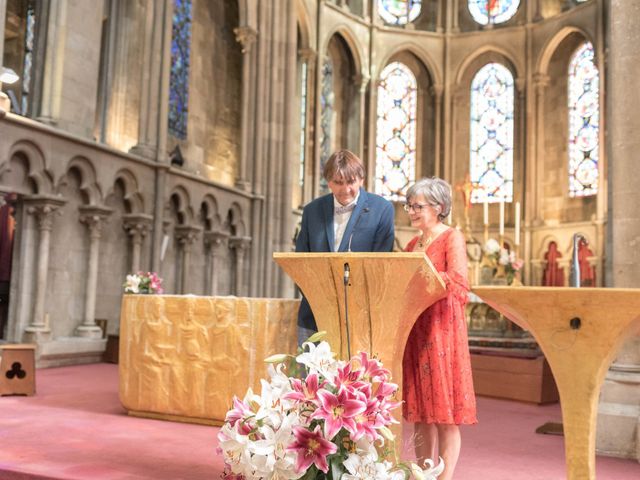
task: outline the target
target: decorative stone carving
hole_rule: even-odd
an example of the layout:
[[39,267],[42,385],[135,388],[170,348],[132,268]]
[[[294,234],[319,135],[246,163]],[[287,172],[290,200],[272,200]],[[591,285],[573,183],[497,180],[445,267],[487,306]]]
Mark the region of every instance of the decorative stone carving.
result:
[[182,256],[182,266],[181,270],[180,283],[178,286],[178,292],[185,294],[185,293],[189,293],[189,277],[190,259],[192,246],[197,239],[198,239],[202,229],[199,227],[187,225],[179,225],[174,228],[174,234]]
[[257,33],[252,27],[247,26],[240,27],[234,28],[234,32],[236,39],[241,45],[241,49],[242,53],[248,53],[251,49],[252,44],[256,41],[257,37]]
[[204,233],[204,241],[207,251],[207,277],[208,281],[207,290],[210,295],[215,296],[217,292],[218,281],[219,277],[218,272],[218,262],[220,257],[228,247],[229,233],[222,231],[208,231]]

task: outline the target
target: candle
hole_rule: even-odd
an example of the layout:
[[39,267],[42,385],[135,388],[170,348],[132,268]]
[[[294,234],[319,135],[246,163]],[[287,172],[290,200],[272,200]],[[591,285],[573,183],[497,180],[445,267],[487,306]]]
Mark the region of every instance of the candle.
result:
[[484,226],[488,226],[489,224],[489,208],[488,201],[485,199],[483,206],[483,224]]
[[520,245],[520,202],[516,202],[515,205],[515,245],[518,246]]
[[504,209],[505,207],[503,198],[500,199],[499,208],[499,236],[502,238],[504,235]]

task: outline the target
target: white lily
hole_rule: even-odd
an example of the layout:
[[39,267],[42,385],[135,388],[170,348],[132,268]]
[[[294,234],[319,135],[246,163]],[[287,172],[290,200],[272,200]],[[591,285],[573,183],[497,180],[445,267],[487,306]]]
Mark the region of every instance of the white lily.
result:
[[438,466],[434,466],[433,460],[429,459],[425,460],[424,465],[424,469],[414,463],[410,463],[410,467],[413,475],[416,480],[434,480],[443,472],[445,465],[443,460],[440,456]]
[[296,357],[296,361],[304,365],[309,369],[310,373],[318,373],[328,380],[333,381],[337,373],[340,363],[334,359],[335,354],[331,350],[330,345],[324,341],[316,345],[310,342],[304,342],[302,349],[306,348],[308,351],[304,352]]

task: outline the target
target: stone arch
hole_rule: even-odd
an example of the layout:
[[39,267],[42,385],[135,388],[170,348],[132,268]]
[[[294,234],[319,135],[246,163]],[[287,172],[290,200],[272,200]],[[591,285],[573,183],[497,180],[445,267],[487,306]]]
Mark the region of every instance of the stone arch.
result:
[[345,44],[347,48],[347,52],[352,61],[355,74],[362,78],[369,75],[364,64],[363,64],[365,57],[355,34],[347,25],[340,24],[328,33],[322,46],[320,52],[327,52],[331,41],[335,36],[339,37]]
[[193,211],[189,194],[186,188],[180,185],[173,189],[169,197],[169,201],[167,206],[170,211],[172,207],[178,219],[178,224],[183,225],[189,224],[191,219],[193,219]]
[[415,42],[410,41],[401,44],[388,51],[375,66],[371,66],[377,79],[379,77],[380,73],[393,57],[404,52],[411,54],[421,63],[429,75],[433,85],[441,86],[443,83],[443,75],[440,69],[428,53]]
[[217,200],[212,194],[206,194],[202,201],[200,211],[202,220],[207,231],[216,231],[222,229],[223,225],[223,222],[219,214],[219,209]]
[[8,161],[0,165],[0,184],[8,183],[12,188],[20,189],[21,187],[18,182],[24,185],[24,193],[50,194],[53,190],[53,176],[50,171],[46,169],[46,162],[44,154],[38,145],[28,140],[22,140],[17,142],[10,148],[9,152]]
[[67,184],[69,175],[76,174],[79,180],[79,188],[82,198],[84,204],[89,205],[98,205],[102,203],[103,198],[101,190],[97,182],[97,177],[95,169],[93,165],[87,158],[80,156],[76,156],[71,159],[68,164],[64,174],[59,180],[55,190],[60,191],[63,186]]
[[590,41],[595,47],[594,39],[583,30],[574,26],[568,26],[563,28],[550,38],[545,44],[536,63],[535,74],[548,75],[549,64],[560,46],[565,40],[574,35],[581,36],[586,41]]
[[244,237],[246,234],[246,230],[245,225],[243,219],[243,214],[241,206],[238,203],[234,202],[230,207],[228,211],[227,218],[227,222],[229,230],[232,236],[239,237]]
[[115,174],[113,183],[106,196],[107,197],[112,194],[115,184],[119,182],[123,186],[125,205],[128,213],[144,213],[144,199],[139,190],[138,181],[134,173],[127,169],[121,169]]
[[300,47],[305,49],[312,48],[315,43],[313,40],[315,33],[312,29],[312,24],[308,10],[307,10],[305,2],[301,0],[296,0],[295,5],[297,27],[300,33]]
[[540,243],[537,247],[536,252],[534,256],[535,259],[544,260],[544,256],[547,250],[550,243],[554,242],[558,245],[558,249],[561,253],[565,253],[562,247],[562,243],[556,235],[552,234],[546,234],[542,239]]
[[455,86],[460,87],[472,79],[479,68],[476,68],[478,63],[488,63],[494,61],[500,63],[509,69],[512,73],[515,80],[523,77],[523,73],[525,69],[521,59],[519,59],[506,50],[495,45],[486,45],[476,50],[466,57],[461,63],[455,76]]

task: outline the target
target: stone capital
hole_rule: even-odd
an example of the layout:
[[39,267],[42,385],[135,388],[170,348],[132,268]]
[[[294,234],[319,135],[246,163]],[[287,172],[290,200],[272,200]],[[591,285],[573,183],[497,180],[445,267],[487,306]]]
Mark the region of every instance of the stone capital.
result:
[[542,90],[548,86],[549,86],[550,82],[550,78],[547,74],[537,73],[533,75],[533,83],[534,87],[538,90]]
[[102,227],[108,217],[112,214],[113,210],[105,207],[90,205],[87,206],[82,206],[79,208],[80,214],[80,222],[85,224],[89,230],[90,238],[95,239],[100,238]]
[[220,250],[228,245],[229,237],[229,233],[222,231],[205,231],[204,234],[204,242],[207,247],[211,248],[214,255]]
[[244,237],[233,236],[229,238],[229,248],[236,250],[237,254],[241,254],[247,249],[248,249],[251,244],[251,237],[242,236]]
[[28,214],[34,215],[38,223],[38,229],[41,231],[51,231],[55,214],[56,215],[61,215],[59,208],[63,206],[66,202],[63,198],[50,196],[36,195],[24,197],[24,203]]
[[123,227],[127,234],[135,239],[142,239],[152,230],[153,217],[145,214],[127,214],[122,216]]
[[316,51],[311,48],[303,48],[298,50],[298,54],[302,61],[303,61],[308,64],[312,63],[316,60],[317,56],[317,55]]
[[521,77],[519,77],[515,79],[515,84],[516,92],[521,96],[523,96],[525,92],[526,88],[526,79]]
[[200,227],[188,225],[179,225],[174,228],[175,237],[178,243],[186,247],[191,246],[197,239],[202,231],[202,228]]
[[429,89],[430,94],[437,100],[435,101],[440,101],[442,97],[444,90],[444,86],[441,84],[433,84]]
[[247,25],[242,27],[238,27],[233,30],[237,41],[241,44],[241,49],[242,53],[246,53],[250,51],[253,43],[256,41],[258,35],[257,31]]

